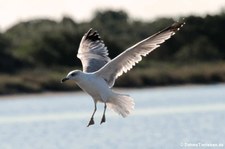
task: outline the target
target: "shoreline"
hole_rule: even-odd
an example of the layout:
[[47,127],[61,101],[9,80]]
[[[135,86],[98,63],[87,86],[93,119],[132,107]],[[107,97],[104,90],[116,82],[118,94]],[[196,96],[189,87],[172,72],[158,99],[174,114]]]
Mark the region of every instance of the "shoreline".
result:
[[[167,63],[155,63],[153,64],[149,63],[149,67],[137,67],[117,79],[115,83],[115,88],[145,88],[160,87],[169,86],[192,85],[203,85],[212,84],[225,83],[225,63],[223,60],[222,62],[208,63],[187,64]],[[45,69],[35,69],[37,70],[26,69],[13,74],[8,73],[0,74],[0,96],[5,95],[21,94],[25,94],[53,92],[69,92],[80,91],[79,87],[73,81],[69,81],[65,84],[61,84],[60,81],[66,73],[67,69],[63,70],[51,69],[53,70]],[[72,70],[69,67],[68,70]]]
[[[20,97],[27,96],[25,97],[32,96],[37,96],[35,95],[42,96],[59,96],[67,94],[86,94],[85,92],[80,89],[79,90],[69,91],[48,91],[38,92],[24,93],[10,94],[0,94],[0,96],[0,100],[7,100],[6,98],[11,98],[9,99]],[[135,87],[113,87],[112,90],[117,91],[128,91],[137,90],[154,89],[152,90],[157,89],[173,88],[188,87],[201,87],[206,86],[221,85],[225,85],[225,82],[219,82],[221,83],[217,83],[201,84],[179,84],[173,85],[157,86],[153,86]],[[5,98],[4,99],[1,99],[1,98]]]

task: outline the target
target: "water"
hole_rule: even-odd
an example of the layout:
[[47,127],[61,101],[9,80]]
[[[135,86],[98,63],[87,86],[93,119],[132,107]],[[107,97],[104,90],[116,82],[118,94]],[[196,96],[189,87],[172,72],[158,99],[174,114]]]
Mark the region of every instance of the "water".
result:
[[103,110],[103,105],[99,104],[95,120],[96,124],[88,128],[86,127],[93,109],[93,101],[89,96],[81,92],[73,93],[50,94],[0,97],[0,149],[94,149],[102,148],[107,149],[144,149],[149,148],[154,149],[205,148],[225,148],[225,84],[218,85],[168,87],[144,89],[123,89],[118,91],[129,94],[134,98],[136,103],[134,112],[125,119],[108,110],[106,117],[107,122],[101,125],[99,124]]

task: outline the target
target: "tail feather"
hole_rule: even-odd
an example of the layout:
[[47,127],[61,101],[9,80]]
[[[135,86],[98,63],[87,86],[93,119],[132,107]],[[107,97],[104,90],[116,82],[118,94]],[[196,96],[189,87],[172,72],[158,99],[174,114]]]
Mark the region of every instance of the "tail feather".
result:
[[124,117],[128,116],[133,110],[134,108],[134,104],[133,100],[130,96],[122,94],[114,94],[117,96],[115,96],[109,100],[108,104],[107,102],[107,107],[108,107],[114,111],[115,112],[123,116]]

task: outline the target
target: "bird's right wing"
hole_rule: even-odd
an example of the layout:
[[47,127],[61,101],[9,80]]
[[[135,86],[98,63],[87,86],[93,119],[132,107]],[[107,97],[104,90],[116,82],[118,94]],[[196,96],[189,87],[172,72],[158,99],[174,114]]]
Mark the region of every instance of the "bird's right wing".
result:
[[96,72],[97,75],[101,77],[108,83],[109,87],[113,86],[116,79],[124,73],[125,73],[131,69],[137,63],[142,60],[142,56],[145,56],[158,47],[164,42],[168,39],[186,23],[181,23],[177,22],[159,32],[143,40],[131,47],[126,50],[109,62],[106,65]]

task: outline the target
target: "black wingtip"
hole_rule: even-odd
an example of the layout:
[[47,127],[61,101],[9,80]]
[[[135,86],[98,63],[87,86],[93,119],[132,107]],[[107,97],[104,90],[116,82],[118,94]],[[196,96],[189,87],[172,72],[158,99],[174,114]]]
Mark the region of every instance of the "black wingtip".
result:
[[185,25],[185,23],[184,18],[182,22],[176,22],[173,24],[171,24],[173,25],[169,27],[169,31],[170,30],[174,32],[178,31],[179,29]]
[[88,32],[87,32],[85,36],[86,40],[95,41],[101,40],[101,39],[97,31],[93,31],[93,30],[91,27]]

